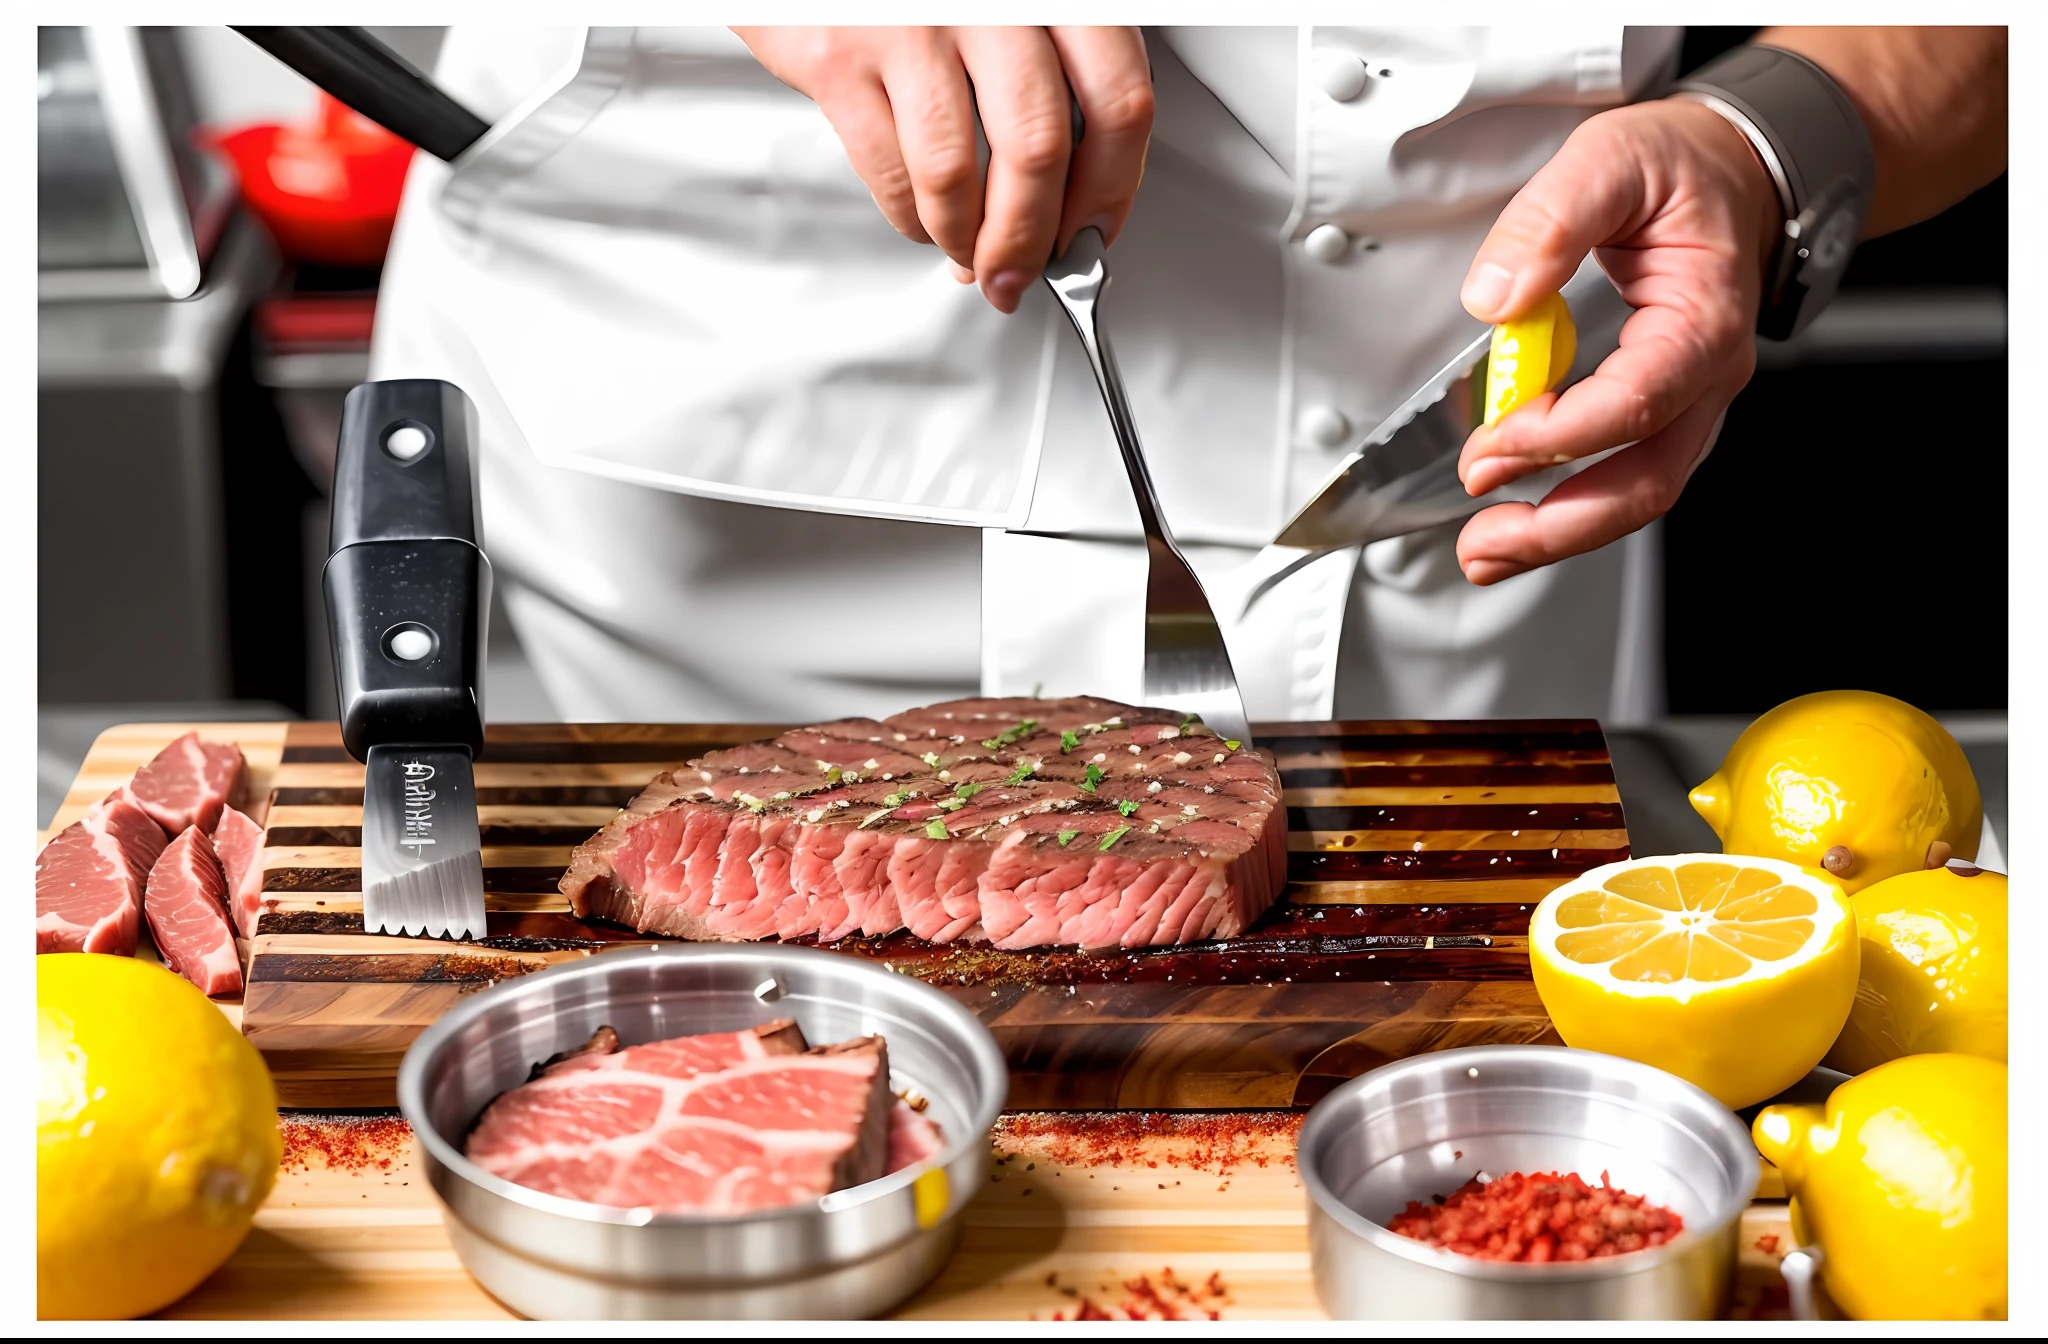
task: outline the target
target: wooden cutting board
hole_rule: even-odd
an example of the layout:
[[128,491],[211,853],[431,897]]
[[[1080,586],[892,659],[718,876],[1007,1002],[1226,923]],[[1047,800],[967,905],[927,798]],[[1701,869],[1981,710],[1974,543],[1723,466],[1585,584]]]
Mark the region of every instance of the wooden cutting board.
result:
[[[928,946],[905,934],[833,945],[935,984],[978,1013],[1011,1059],[1011,1106],[1052,1109],[1252,1108],[1309,1105],[1337,1083],[1393,1058],[1455,1045],[1556,1040],[1529,980],[1525,932],[1530,908],[1556,885],[1587,868],[1628,856],[1628,837],[1603,735],[1593,721],[1353,722],[1260,725],[1259,742],[1278,757],[1289,815],[1290,883],[1282,902],[1246,936],[1223,943],[1111,953]],[[770,734],[772,726],[544,725],[492,727],[476,770],[490,934],[476,944],[364,935],[360,915],[361,766],[346,755],[334,724],[289,724],[267,792],[264,914],[250,952],[242,1028],[269,1058],[285,1105],[388,1106],[398,1061],[411,1040],[460,997],[511,976],[643,938],[629,929],[574,919],[555,885],[571,851],[655,776],[713,748]]]

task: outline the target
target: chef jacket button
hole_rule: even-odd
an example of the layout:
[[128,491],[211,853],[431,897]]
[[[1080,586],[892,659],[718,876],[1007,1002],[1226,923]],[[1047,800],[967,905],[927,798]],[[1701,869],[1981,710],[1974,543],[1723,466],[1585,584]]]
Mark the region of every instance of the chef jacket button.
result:
[[1326,95],[1337,102],[1348,102],[1358,97],[1365,89],[1369,72],[1363,60],[1350,52],[1329,48],[1317,48],[1312,55],[1313,72],[1317,83]]
[[1322,448],[1331,449],[1342,445],[1350,434],[1349,420],[1336,408],[1326,405],[1313,405],[1304,409],[1300,417],[1300,433],[1307,440]]
[[1305,238],[1303,243],[1304,251],[1313,259],[1325,263],[1337,261],[1348,251],[1351,241],[1347,233],[1337,225],[1325,223],[1315,228]]

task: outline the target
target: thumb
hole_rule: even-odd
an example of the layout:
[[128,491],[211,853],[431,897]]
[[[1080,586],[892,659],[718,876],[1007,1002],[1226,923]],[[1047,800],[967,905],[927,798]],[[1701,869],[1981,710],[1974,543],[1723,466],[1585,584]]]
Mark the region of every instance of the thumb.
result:
[[1643,195],[1642,174],[1634,153],[1597,117],[1581,126],[1504,208],[1477,253],[1461,289],[1461,301],[1472,317],[1494,325],[1522,315],[1547,295],[1560,289],[1594,248],[1623,237]]

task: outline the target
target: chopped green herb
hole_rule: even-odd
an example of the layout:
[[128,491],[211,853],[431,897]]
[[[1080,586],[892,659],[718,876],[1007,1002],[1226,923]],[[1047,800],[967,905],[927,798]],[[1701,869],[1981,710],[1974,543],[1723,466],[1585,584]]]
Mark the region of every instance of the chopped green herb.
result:
[[935,752],[926,752],[921,758],[927,765],[935,769],[939,767],[940,763],[940,756]]
[[1036,769],[1038,762],[1034,760],[1021,762],[1011,776],[1003,782],[1007,785],[1014,785],[1023,783]]
[[951,838],[943,819],[935,817],[928,822],[925,832],[929,838],[938,839],[947,839]]
[[1190,726],[1201,721],[1199,716],[1191,714],[1183,719],[1179,725],[1177,732],[1180,734],[1185,734]]
[[1140,803],[1136,800],[1122,800],[1117,805],[1117,809],[1122,816],[1129,817],[1139,809]]
[[824,777],[826,785],[835,785],[841,781],[843,773],[841,767],[829,763],[823,760],[818,760],[817,764],[825,773]]
[[1078,747],[1081,741],[1080,737],[1072,729],[1062,732],[1061,741],[1061,750],[1063,754],[1070,752]]
[[951,812],[956,811],[966,806],[966,799],[956,797],[938,800],[932,805],[943,812]]
[[1012,745],[1026,736],[1036,727],[1038,721],[1031,719],[1025,719],[991,739],[984,740],[982,744],[986,749],[997,750]]
[[906,791],[897,791],[885,796],[881,801],[891,808],[903,805],[912,795]]
[[1064,848],[1080,833],[1075,830],[1062,830],[1057,833],[1057,839],[1060,847]]
[[985,786],[972,783],[960,783],[955,786],[955,794],[962,800],[969,799]]
[[1078,787],[1085,791],[1094,792],[1104,776],[1104,772],[1096,765],[1091,763],[1086,766],[1084,773],[1084,780]]
[[1236,751],[1240,749],[1241,744],[1239,740],[1226,740],[1224,744],[1229,751]]
[[1126,825],[1117,828],[1108,833],[1098,845],[1098,851],[1106,851],[1110,848],[1132,828]]

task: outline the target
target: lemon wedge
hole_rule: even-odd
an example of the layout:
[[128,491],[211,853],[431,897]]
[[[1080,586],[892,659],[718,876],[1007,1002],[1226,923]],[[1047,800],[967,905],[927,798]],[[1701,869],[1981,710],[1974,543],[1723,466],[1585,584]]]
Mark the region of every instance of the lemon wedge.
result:
[[1568,373],[1576,354],[1576,330],[1568,307],[1560,294],[1552,292],[1528,314],[1495,327],[1488,358],[1484,423],[1490,426],[1517,407],[1556,387]]
[[1553,1024],[1566,1044],[1635,1059],[1684,1077],[1735,1109],[1773,1096],[1804,1076],[1832,1047],[1855,1000],[1859,961],[1856,919],[1847,895],[1828,875],[1778,860],[1699,854],[1636,859],[1591,870],[1547,895],[1532,916],[1529,939],[1532,976]]

